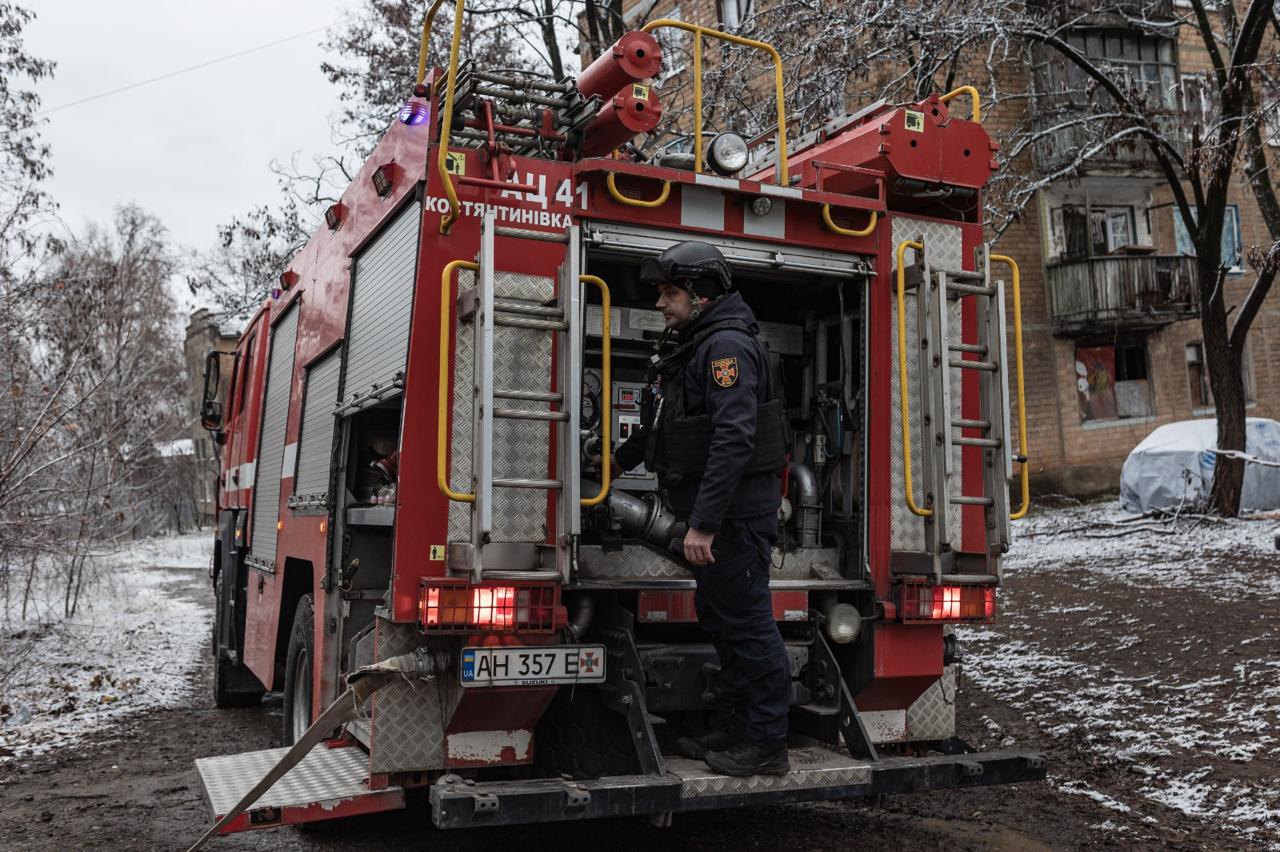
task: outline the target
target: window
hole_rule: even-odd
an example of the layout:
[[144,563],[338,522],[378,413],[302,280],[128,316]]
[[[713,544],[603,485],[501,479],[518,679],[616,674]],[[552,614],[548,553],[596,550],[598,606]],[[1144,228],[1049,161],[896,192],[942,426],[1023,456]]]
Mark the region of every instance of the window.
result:
[[[1178,106],[1176,58],[1174,40],[1127,30],[1077,30],[1066,35],[1068,43],[1096,63],[1113,68],[1121,79],[1147,96],[1154,104],[1172,109]],[[1074,64],[1063,61],[1061,67],[1054,68],[1050,68],[1050,91],[1069,91],[1084,96],[1087,88],[1085,76]],[[1098,91],[1095,97],[1104,106],[1110,99],[1106,92]]]
[[1212,406],[1212,399],[1203,344],[1199,341],[1186,344],[1185,350],[1190,390],[1190,400],[1193,408],[1200,408]]
[[1051,211],[1050,221],[1052,252],[1063,259],[1076,259],[1092,256],[1106,255],[1123,247],[1137,243],[1133,208],[1129,206],[1101,206],[1091,205],[1086,209],[1083,205],[1066,204]]
[[1215,111],[1214,94],[1206,77],[1202,74],[1188,74],[1182,76],[1182,87],[1183,109],[1186,119],[1184,129],[1187,139],[1191,139],[1191,127],[1198,124],[1201,128],[1201,139],[1204,139]]
[[1146,340],[1119,343],[1115,345],[1076,348],[1075,364],[1078,396],[1082,419],[1087,422],[1147,417],[1154,413],[1149,375],[1149,366]]
[[[1243,258],[1243,243],[1240,228],[1239,208],[1235,205],[1228,205],[1224,219],[1221,241],[1222,263],[1226,266],[1229,273],[1240,274],[1244,273]],[[1180,213],[1175,212],[1174,218],[1176,247],[1179,254],[1190,256],[1196,256],[1196,249]],[[1193,218],[1196,211],[1193,207]]]
[[[689,62],[691,48],[690,33],[674,27],[662,27],[655,30],[652,34],[662,48],[663,56],[663,67],[659,81],[665,81],[682,74]],[[680,6],[676,5],[656,17],[678,20],[683,20]]]
[[[1203,342],[1195,341],[1185,344],[1185,357],[1187,365],[1191,405],[1193,409],[1206,409],[1214,406]],[[1246,403],[1255,403],[1254,388],[1248,344],[1247,343],[1242,358],[1242,370],[1244,382]]]
[[754,5],[753,0],[718,0],[719,12],[720,19],[726,30],[735,30],[752,14]]

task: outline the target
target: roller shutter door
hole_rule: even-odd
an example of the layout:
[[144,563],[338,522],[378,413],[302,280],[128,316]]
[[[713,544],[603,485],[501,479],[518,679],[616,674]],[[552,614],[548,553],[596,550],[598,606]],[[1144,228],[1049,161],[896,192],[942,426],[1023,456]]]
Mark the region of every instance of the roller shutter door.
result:
[[286,452],[285,439],[294,364],[298,316],[297,302],[273,328],[256,468],[250,548],[250,559],[259,566],[274,569],[276,553],[280,490]]
[[335,350],[309,367],[307,375],[296,478],[294,484],[294,494],[299,505],[322,505],[328,492],[334,429],[334,412],[338,399],[338,384],[341,361],[339,350]]
[[343,384],[343,396],[346,402],[366,396],[374,387],[387,388],[406,367],[421,206],[412,203],[398,214],[378,237],[356,257],[352,287],[346,378]]

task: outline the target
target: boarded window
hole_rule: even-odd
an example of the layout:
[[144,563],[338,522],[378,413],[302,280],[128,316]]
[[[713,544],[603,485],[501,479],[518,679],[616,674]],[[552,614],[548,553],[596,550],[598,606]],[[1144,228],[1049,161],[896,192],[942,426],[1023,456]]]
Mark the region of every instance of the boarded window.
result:
[[1154,413],[1146,342],[1125,342],[1114,346],[1080,347],[1076,349],[1075,369],[1077,378],[1077,389],[1082,419],[1086,421],[1098,421],[1150,416]]

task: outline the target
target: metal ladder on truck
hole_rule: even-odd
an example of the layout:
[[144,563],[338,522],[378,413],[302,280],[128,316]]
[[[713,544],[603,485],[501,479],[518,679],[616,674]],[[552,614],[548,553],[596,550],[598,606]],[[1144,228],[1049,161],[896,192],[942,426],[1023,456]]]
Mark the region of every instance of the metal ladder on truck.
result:
[[[989,244],[976,250],[976,272],[932,268],[923,239],[900,242],[897,252],[900,401],[907,505],[915,515],[925,518],[925,543],[935,583],[1000,583],[1002,557],[1010,545],[1010,520],[1023,517],[1030,506],[1021,332],[1020,276],[1016,262],[1006,256],[991,254]],[[916,504],[912,481],[911,438],[906,362],[905,293],[909,280],[915,290],[921,437],[925,444],[922,467],[925,505]],[[1008,263],[1013,279],[1015,324],[1014,359],[1018,408],[1018,453],[1015,457],[1009,433],[1010,400],[1004,281],[991,279],[991,262]],[[967,506],[980,508],[985,544],[981,552],[962,551],[960,516]],[[959,377],[962,390],[970,373],[978,375],[977,416],[956,416],[953,381]],[[964,494],[962,460],[965,448],[975,448],[981,453],[982,493]],[[961,329],[953,328],[951,305],[970,298],[977,332],[974,342],[964,342]],[[1015,513],[1009,512],[1009,490],[1015,462],[1021,465],[1021,505]],[[904,265],[905,249],[916,249],[916,262],[909,270]]]
[[[581,528],[580,506],[602,503],[609,488],[608,460],[599,493],[583,500],[580,495],[580,424],[583,351],[583,283],[599,288],[604,308],[604,369],[607,382],[610,363],[609,288],[601,278],[580,274],[581,254],[578,226],[556,233],[497,226],[492,211],[482,221],[480,250],[476,261],[450,261],[442,276],[438,456],[438,485],[449,500],[470,504],[470,541],[450,543],[446,561],[451,573],[468,575],[473,583],[485,580],[570,580],[573,567],[573,542]],[[457,268],[475,272],[475,286],[458,294],[458,319],[473,326],[472,352],[471,492],[456,492],[449,484],[448,460],[450,363],[453,345],[449,280]],[[554,297],[549,303],[497,295],[496,237],[564,244],[565,258],[556,275]],[[521,336],[553,336],[546,372],[553,380],[553,387],[496,387],[498,360],[494,340],[499,327]],[[499,489],[524,489],[556,494],[553,526],[542,540],[501,540],[496,534],[495,511]],[[505,458],[495,458],[495,426],[502,421],[545,422],[555,433],[554,439],[539,432],[523,444],[507,440]],[[546,476],[512,475],[509,470],[518,457],[537,458],[544,453],[555,462]],[[611,417],[606,398],[604,423]],[[537,373],[541,365],[533,364],[530,373]]]

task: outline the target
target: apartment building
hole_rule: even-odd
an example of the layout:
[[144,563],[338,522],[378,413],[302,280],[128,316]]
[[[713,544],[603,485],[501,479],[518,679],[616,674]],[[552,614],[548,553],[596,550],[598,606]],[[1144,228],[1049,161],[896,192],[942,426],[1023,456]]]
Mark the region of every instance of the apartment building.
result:
[[[1036,491],[1083,494],[1117,489],[1120,469],[1130,450],[1160,424],[1215,415],[1198,318],[1198,284],[1192,247],[1163,176],[1144,144],[1129,142],[1097,153],[1072,179],[1055,181],[1038,190],[1019,220],[1001,233],[997,248],[1021,261],[1030,453]],[[1146,90],[1149,101],[1159,106],[1172,138],[1189,144],[1187,128],[1211,109],[1202,79],[1211,62],[1194,27],[1169,28],[1165,34],[1144,33],[1122,15],[1089,17],[1068,33],[1068,41],[1086,56],[1109,65]],[[1041,137],[1028,153],[1005,166],[1027,176],[1052,175],[1075,158],[1086,140],[1068,118],[1083,108],[1081,73],[1047,48],[1032,51],[1032,63],[1000,69],[1006,90],[1033,92],[1032,99],[1015,100],[987,113],[983,121],[996,136],[1030,121],[1044,129],[1065,127]],[[1280,418],[1280,296],[1272,296],[1253,324],[1244,358],[1249,416]],[[1247,247],[1272,243],[1249,189],[1241,177],[1230,185],[1228,213],[1222,236],[1228,307],[1239,304],[1255,277],[1243,260]],[[712,26],[744,20],[753,12],[753,0],[629,0],[623,7],[630,22],[669,17]],[[1167,21],[1188,11],[1181,0],[1170,0],[1154,14]],[[871,93],[860,96],[850,88],[847,109],[855,110],[876,98]],[[785,14],[785,6],[768,4],[760,14],[766,30],[768,14]],[[669,30],[667,39],[689,38]]]

